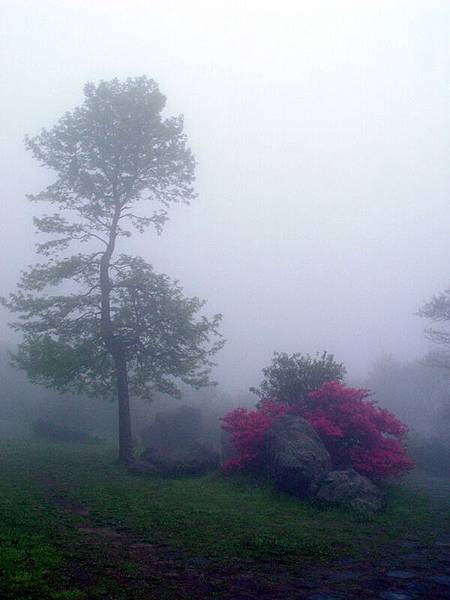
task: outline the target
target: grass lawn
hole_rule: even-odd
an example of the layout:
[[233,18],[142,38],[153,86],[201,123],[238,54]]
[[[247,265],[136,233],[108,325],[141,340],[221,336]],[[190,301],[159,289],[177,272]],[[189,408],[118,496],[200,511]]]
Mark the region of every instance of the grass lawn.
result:
[[[152,598],[138,591],[111,594],[117,587],[117,571],[129,582],[138,566],[125,554],[112,555],[107,541],[87,541],[85,530],[89,527],[120,534],[139,543],[164,546],[194,560],[203,560],[219,565],[247,564],[251,570],[269,562],[287,570],[293,565],[323,563],[334,558],[375,554],[405,535],[427,530],[440,515],[429,509],[426,499],[397,484],[389,490],[387,509],[383,514],[369,518],[334,510],[320,511],[309,504],[275,492],[264,482],[214,473],[207,476],[172,479],[131,475],[114,463],[114,452],[107,447],[23,442],[3,443],[0,448],[0,599],[5,600],[45,599],[60,600],[90,600],[94,598]],[[159,581],[155,573],[155,583],[160,593],[157,597],[170,597],[170,582]]]

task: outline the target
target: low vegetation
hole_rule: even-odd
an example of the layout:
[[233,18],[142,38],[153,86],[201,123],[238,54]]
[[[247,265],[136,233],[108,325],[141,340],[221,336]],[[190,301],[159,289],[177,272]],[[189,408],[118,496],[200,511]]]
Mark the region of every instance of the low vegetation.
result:
[[373,401],[368,400],[369,390],[346,387],[338,381],[327,381],[317,390],[300,397],[297,403],[280,402],[279,398],[262,400],[256,409],[251,411],[240,408],[234,410],[223,417],[224,427],[231,435],[231,440],[238,454],[237,458],[229,460],[225,467],[232,470],[258,470],[264,462],[264,444],[265,434],[275,420],[281,415],[292,414],[305,418],[314,427],[330,453],[335,470],[352,468],[363,475],[379,480],[392,476],[397,476],[414,467],[414,463],[406,456],[405,439],[408,428],[391,413],[378,407]]
[[[1,450],[0,501],[0,597],[4,600],[25,600],[35,598],[57,600],[90,600],[104,597],[114,589],[114,598],[144,598],[153,584],[147,580],[147,590],[129,590],[121,596],[119,581],[129,581],[138,567],[126,552],[111,559],[85,532],[97,529],[120,533],[127,540],[170,548],[190,559],[205,560],[215,565],[246,564],[253,569],[262,569],[269,563],[286,569],[299,564],[311,565],[337,558],[378,552],[386,544],[394,544],[404,535],[417,532],[438,518],[429,508],[425,499],[397,484],[389,490],[386,512],[371,518],[333,510],[322,512],[309,504],[275,492],[266,481],[216,473],[200,477],[169,478],[133,476],[114,462],[114,450],[101,446],[35,442],[4,444]],[[161,598],[174,596],[164,596],[164,582],[154,580]]]

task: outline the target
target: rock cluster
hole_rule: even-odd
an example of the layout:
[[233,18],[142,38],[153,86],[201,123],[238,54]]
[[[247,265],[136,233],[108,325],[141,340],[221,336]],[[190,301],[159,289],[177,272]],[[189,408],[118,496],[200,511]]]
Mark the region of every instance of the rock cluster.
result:
[[181,406],[174,410],[155,414],[154,422],[141,429],[141,440],[145,447],[138,461],[130,469],[136,473],[170,476],[187,475],[198,475],[218,468],[220,461],[219,455],[207,441],[203,427],[201,411],[197,408],[189,406]]
[[381,490],[371,481],[366,477],[362,476],[352,469],[339,471],[331,471],[321,481],[317,491],[315,497],[318,502],[327,506],[333,506],[345,508],[361,512],[371,513],[376,512],[382,509],[384,504],[384,499]]
[[[378,511],[383,507],[384,501],[383,493],[372,481],[351,469],[338,471],[332,469],[331,457],[320,437],[308,421],[296,415],[285,415],[276,419],[266,433],[264,448],[264,457],[268,475],[278,489],[296,496],[312,500],[321,506],[335,507],[370,513]],[[201,423],[199,413],[184,407],[180,410],[160,416],[146,432],[148,440],[152,439],[153,443],[142,452],[140,459],[132,468],[136,473],[174,476],[203,474],[218,467],[220,462],[219,454],[201,441]],[[222,460],[232,458],[235,452],[227,435],[222,438]]]
[[146,448],[150,446],[160,448],[164,447],[175,448],[181,447],[185,448],[197,443],[203,437],[203,432],[202,415],[200,409],[186,405],[182,405],[170,411],[158,412],[155,416],[153,422],[142,427],[140,433],[141,442]]
[[164,475],[198,475],[218,468],[219,464],[219,454],[209,447],[198,444],[194,444],[188,448],[179,448],[170,450],[152,447],[145,449],[141,455],[141,462],[143,462],[151,468],[157,473]]
[[147,448],[142,452],[139,460],[131,467],[131,471],[140,474],[171,476],[190,475],[199,475],[218,468],[219,464],[219,454],[209,447],[198,444],[199,445],[193,445],[189,448],[163,449],[159,447],[151,447]]
[[332,471],[330,455],[313,427],[303,418],[293,415],[286,415],[276,419],[266,434],[265,447],[268,474],[278,489],[300,497],[308,497],[323,506],[351,509],[359,512],[372,513],[382,509],[384,502],[382,491],[371,481],[352,469],[337,471]]

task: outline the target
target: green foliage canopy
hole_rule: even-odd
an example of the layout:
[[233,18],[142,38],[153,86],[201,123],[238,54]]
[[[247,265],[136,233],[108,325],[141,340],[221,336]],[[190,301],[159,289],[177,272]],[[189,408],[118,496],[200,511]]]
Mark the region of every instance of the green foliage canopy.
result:
[[[101,336],[101,295],[95,282],[98,278],[99,258],[94,255],[77,255],[46,266],[40,265],[23,275],[18,291],[10,296],[7,306],[21,317],[12,326],[23,333],[24,341],[13,358],[16,365],[25,370],[32,381],[65,391],[72,391],[108,397],[113,392],[114,368],[111,356]],[[212,364],[212,357],[223,344],[218,331],[220,316],[195,318],[204,303],[197,298],[185,298],[178,284],[165,275],[156,274],[151,266],[141,258],[121,255],[112,264],[114,275],[110,294],[112,323],[115,334],[121,341],[126,351],[130,391],[133,395],[150,400],[154,391],[178,396],[177,378],[188,384],[198,387],[208,384],[208,370]],[[34,294],[42,290],[47,280],[54,285],[68,279],[72,280],[76,271],[76,279],[88,293],[52,294]],[[211,336],[217,336],[217,340],[208,345]]]
[[[118,384],[119,401],[127,402],[128,392],[149,399],[154,391],[177,395],[177,379],[194,386],[206,385],[213,356],[223,344],[218,328],[221,316],[215,315],[209,319],[199,314],[204,303],[197,298],[185,298],[178,284],[164,275],[158,275],[144,259],[116,253],[117,240],[153,226],[159,234],[166,220],[169,206],[175,203],[189,203],[195,196],[193,188],[195,160],[186,144],[182,117],[162,118],[165,99],[154,81],[145,77],[85,85],[85,102],[72,112],[67,112],[54,127],[26,140],[26,146],[41,164],[56,173],[56,180],[29,200],[50,203],[55,212],[34,219],[37,230],[51,238],[37,245],[37,251],[47,259],[24,272],[16,292],[2,302],[18,316],[12,326],[24,335],[14,359],[15,363],[26,371],[31,380],[52,387],[95,395],[111,396]],[[87,246],[85,252],[70,253],[74,244]]]
[[325,352],[312,356],[308,354],[296,353],[291,354],[275,352],[271,364],[263,370],[264,379],[258,388],[250,388],[255,393],[262,399],[269,399],[292,404],[303,401],[309,392],[315,391],[324,383],[328,381],[343,380],[346,373],[345,366],[335,361],[333,355]]
[[442,350],[437,352],[436,357],[436,366],[450,367],[450,330],[444,326],[450,322],[450,288],[443,292],[431,298],[431,300],[423,304],[418,312],[418,316],[426,318],[436,323],[443,323],[442,327],[430,327],[425,330],[426,337],[434,343],[440,346]]

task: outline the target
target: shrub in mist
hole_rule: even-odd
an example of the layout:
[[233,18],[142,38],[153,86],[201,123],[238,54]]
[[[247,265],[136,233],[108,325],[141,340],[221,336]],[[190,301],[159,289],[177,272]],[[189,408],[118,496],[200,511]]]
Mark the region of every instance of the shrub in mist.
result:
[[307,398],[308,394],[316,390],[324,383],[328,381],[342,381],[346,375],[346,370],[342,363],[337,362],[332,355],[325,351],[321,354],[317,353],[313,356],[307,354],[295,353],[291,354],[275,352],[271,364],[263,370],[264,379],[258,388],[251,388],[251,391],[258,395],[261,400],[272,400],[284,403],[295,404]]
[[246,470],[257,471],[264,468],[264,441],[266,432],[277,417],[287,414],[294,414],[305,418],[317,431],[331,455],[334,469],[342,469],[353,468],[358,472],[375,480],[380,480],[390,476],[398,476],[414,467],[414,462],[406,455],[405,442],[408,427],[388,411],[379,407],[373,400],[369,400],[369,390],[347,387],[339,381],[325,382],[318,390],[309,393],[295,402],[288,403],[266,399],[262,400],[254,410],[239,408],[232,411],[223,417],[223,428],[230,433],[232,443],[238,453],[238,457],[229,461],[223,466],[227,470]]

